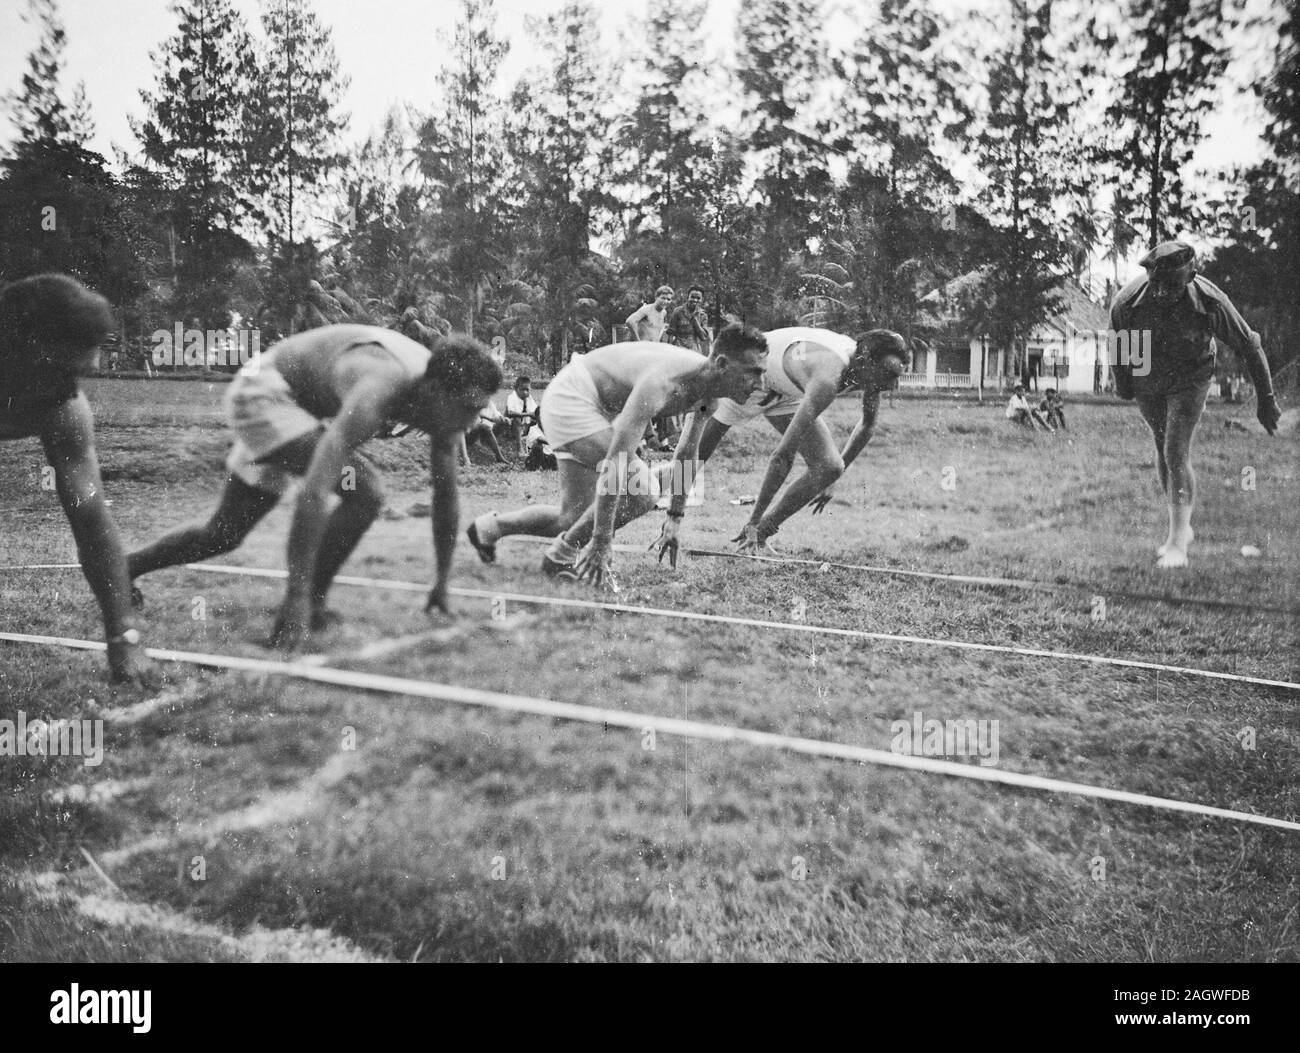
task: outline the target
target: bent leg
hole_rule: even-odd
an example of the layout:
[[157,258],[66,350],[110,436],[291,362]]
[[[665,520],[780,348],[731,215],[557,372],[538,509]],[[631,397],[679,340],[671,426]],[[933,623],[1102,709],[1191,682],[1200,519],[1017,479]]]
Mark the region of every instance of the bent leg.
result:
[[384,495],[378,473],[358,455],[353,453],[355,476],[351,481],[355,487],[346,490],[341,485],[335,490],[342,500],[330,515],[321,542],[313,575],[312,603],[317,615],[323,610],[327,593],[338,571],[377,517],[383,505]]
[[[809,469],[790,485],[763,518],[771,524],[773,531],[840,478],[845,470],[843,460],[826,423],[819,418],[799,445],[798,451]],[[788,417],[770,418],[772,425],[783,434],[793,418]]]
[[[629,458],[627,470],[628,491],[621,494],[614,524],[615,531],[654,509],[663,495],[671,495],[674,485],[688,489],[698,480],[700,470],[731,427],[711,418],[705,423],[698,449],[698,464],[693,467],[683,461],[674,473],[674,461],[663,462],[652,468],[635,457]],[[592,501],[567,531],[564,538],[578,548],[588,543],[594,531],[595,507],[594,502],[595,490],[593,483]]]
[[499,464],[508,463],[507,459],[503,455],[497,438],[495,432],[490,425],[483,430],[482,440],[485,441],[495,458],[495,462]]
[[165,536],[156,542],[127,556],[128,572],[131,580],[161,568],[201,561],[234,550],[277,503],[280,495],[255,488],[230,475],[227,480],[217,508],[205,523],[190,525]]
[[490,512],[475,519],[467,531],[471,543],[487,563],[495,559],[495,545],[501,538],[512,535],[540,536],[556,539],[549,552],[551,560],[558,563],[571,563],[576,556],[562,538],[563,532],[571,526],[594,500],[597,474],[595,467],[605,455],[612,432],[608,430],[568,443],[561,451],[572,456],[556,458],[561,494],[561,505],[533,505],[507,513]]

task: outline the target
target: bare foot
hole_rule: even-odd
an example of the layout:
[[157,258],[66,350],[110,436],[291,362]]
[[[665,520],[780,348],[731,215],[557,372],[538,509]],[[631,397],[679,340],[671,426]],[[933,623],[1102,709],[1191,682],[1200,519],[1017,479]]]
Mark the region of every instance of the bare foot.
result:
[[[1178,547],[1173,539],[1167,539],[1164,543],[1157,548],[1156,553],[1157,557],[1163,557],[1169,551],[1171,547]],[[1184,563],[1180,565],[1185,565],[1185,558],[1186,550],[1194,539],[1194,533],[1189,527],[1188,531],[1186,544],[1181,546],[1184,551]]]
[[1181,548],[1167,547],[1157,560],[1157,567],[1161,569],[1169,569],[1184,568],[1188,566],[1188,557],[1186,549]]

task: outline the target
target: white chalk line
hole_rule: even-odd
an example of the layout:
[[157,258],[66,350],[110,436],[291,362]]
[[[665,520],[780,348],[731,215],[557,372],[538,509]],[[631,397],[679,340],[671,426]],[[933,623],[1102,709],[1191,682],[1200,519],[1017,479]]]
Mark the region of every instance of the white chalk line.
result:
[[[445,645],[473,635],[484,627],[461,621],[449,626],[394,638],[379,639],[357,649],[348,651],[341,650],[328,655],[300,655],[295,661],[305,664],[328,666],[340,661],[357,662],[366,662],[388,657],[414,648],[431,645]],[[507,632],[526,627],[534,620],[531,616],[516,615],[506,618],[494,618],[487,624],[490,631]]]
[[[498,598],[519,603],[627,613],[689,621],[697,621],[918,645],[1050,659],[1162,672],[1300,691],[1300,683],[1139,660],[954,640],[950,640],[792,622],[785,622],[558,597],[539,596],[501,591],[458,588],[452,587],[448,592],[459,597],[492,600]],[[336,583],[356,587],[427,593],[430,585],[423,583],[340,575],[335,578]],[[220,564],[187,564],[184,568],[203,572],[284,579],[288,574],[284,570],[244,567]]]
[[1257,605],[1244,602],[1203,597],[1182,597],[1171,594],[1144,593],[1113,589],[1103,584],[1088,586],[1073,582],[1052,583],[1026,579],[951,574],[793,557],[777,557],[699,548],[686,548],[685,553],[694,556],[747,560],[758,562],[837,569],[856,572],[967,584],[987,587],[1010,588],[1048,593],[1066,591],[1134,601],[1161,603],[1176,606],[1202,606],[1211,608],[1281,614],[1293,617],[1300,614],[1300,610],[1272,605]]
[[[1083,595],[1102,595],[1108,599],[1158,603],[1174,606],[1196,606],[1218,609],[1300,616],[1300,609],[1205,597],[1126,591],[1103,585],[1092,586],[1073,582],[1049,582],[1027,579],[931,572],[876,565],[864,565],[812,558],[785,556],[777,557],[692,547],[681,550],[689,556],[743,560],[755,562],[840,570],[885,576],[947,582],[983,587],[1006,588],[1047,593],[1074,592]],[[499,540],[496,544],[511,543],[538,545],[552,543],[552,539],[527,535],[510,535]],[[618,553],[641,554],[648,550],[644,546],[616,542],[611,549]]]
[[208,685],[200,680],[178,685],[167,685],[155,696],[130,705],[119,707],[105,707],[98,712],[100,716],[117,724],[131,724],[140,722],[159,710],[177,708],[195,700],[207,689]]
[[56,872],[14,875],[16,887],[26,896],[40,903],[56,908],[70,903],[83,916],[106,925],[123,928],[139,928],[172,936],[211,941],[228,953],[246,958],[251,962],[371,962],[384,961],[331,932],[314,928],[270,929],[254,924],[244,934],[236,936],[216,926],[201,922],[167,908],[79,891],[76,881]]
[[[622,711],[403,678],[273,660],[204,654],[151,648],[145,652],[156,660],[286,676],[336,686],[587,723],[624,727],[641,733],[648,729],[667,734],[712,741],[733,742],[830,759],[847,760],[1117,802],[1300,831],[1300,822],[1073,782],[827,741],[770,733],[747,728]],[[101,651],[105,645],[94,641],[0,632],[0,641]]]
[[340,782],[359,768],[359,754],[354,751],[341,751],[332,756],[323,766],[292,789],[267,796],[245,807],[192,822],[179,823],[168,834],[156,834],[124,847],[108,851],[101,858],[103,865],[111,867],[118,866],[143,853],[165,851],[178,841],[199,841],[210,844],[223,834],[281,824],[300,818],[310,812],[321,793]]
[[[1300,692],[1300,683],[1141,660],[956,640],[923,637],[791,622],[785,622],[567,598],[452,587],[448,593],[461,597],[493,600],[499,598],[519,603],[635,614],[689,621],[697,621],[899,643],[1057,660],[1175,674]],[[344,575],[337,575],[334,583],[357,587],[427,593],[430,584]],[[183,564],[184,569],[204,572],[279,579],[287,578],[286,570],[207,563]],[[73,565],[49,565],[40,569],[67,569]]]

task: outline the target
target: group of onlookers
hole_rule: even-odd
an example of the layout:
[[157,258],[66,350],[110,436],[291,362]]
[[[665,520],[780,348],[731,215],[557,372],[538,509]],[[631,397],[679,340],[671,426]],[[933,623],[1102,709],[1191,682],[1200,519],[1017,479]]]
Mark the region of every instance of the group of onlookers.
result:
[[662,342],[692,349],[701,354],[707,354],[711,339],[704,302],[704,289],[699,286],[690,286],[685,304],[672,308],[675,293],[671,287],[664,285],[656,290],[654,300],[633,312],[625,319],[635,341]]
[[1033,431],[1041,430],[1054,433],[1059,430],[1066,430],[1063,399],[1056,388],[1047,388],[1044,393],[1044,397],[1036,407],[1027,399],[1024,384],[1017,384],[1008,402],[1005,413],[1006,418],[1015,424]]

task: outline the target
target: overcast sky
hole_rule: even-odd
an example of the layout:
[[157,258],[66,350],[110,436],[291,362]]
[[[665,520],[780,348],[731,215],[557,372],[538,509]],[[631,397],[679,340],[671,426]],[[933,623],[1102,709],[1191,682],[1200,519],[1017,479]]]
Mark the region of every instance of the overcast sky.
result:
[[[439,64],[439,32],[450,32],[459,6],[451,0],[314,0],[318,16],[331,28],[342,71],[352,79],[343,106],[352,115],[348,138],[357,142],[378,126],[391,103],[402,101],[426,106],[433,98]],[[174,32],[175,21],[165,0],[58,0],[68,39],[65,76],[68,94],[78,80],[84,80],[98,133],[92,146],[111,159],[111,144],[136,150],[126,117],[143,115],[138,92],[154,83],[149,54]],[[1249,162],[1259,156],[1260,109],[1244,92],[1232,92],[1207,126],[1211,138],[1197,153],[1197,162],[1206,166]],[[0,93],[18,88],[28,52],[36,41],[36,29],[21,19],[27,0],[0,0]],[[498,30],[512,41],[512,52],[503,70],[507,85],[537,56],[523,31],[525,14],[543,15],[558,8],[563,0],[497,0]],[[705,34],[713,51],[729,50],[738,0],[710,0]],[[633,14],[643,15],[648,0],[600,0],[606,46],[616,47],[618,32]],[[233,0],[251,27],[260,27],[257,0]],[[1249,84],[1257,71],[1237,68],[1237,80]],[[8,115],[0,119],[0,138],[10,138]],[[955,9],[988,0],[947,0]]]

